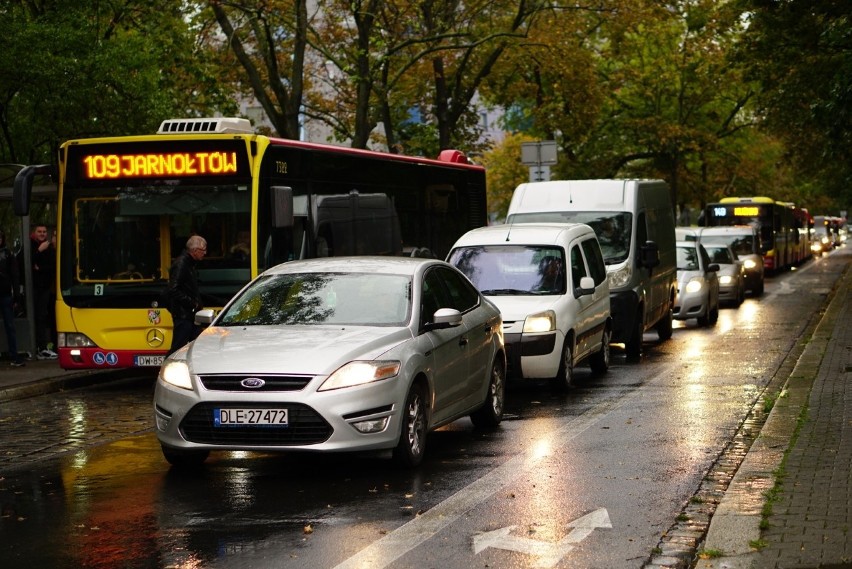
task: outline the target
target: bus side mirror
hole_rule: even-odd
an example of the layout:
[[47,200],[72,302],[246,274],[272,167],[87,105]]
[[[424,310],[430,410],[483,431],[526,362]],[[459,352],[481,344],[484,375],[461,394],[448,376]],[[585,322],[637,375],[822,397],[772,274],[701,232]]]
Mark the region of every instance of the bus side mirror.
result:
[[34,177],[36,174],[51,175],[52,171],[51,165],[47,164],[22,167],[16,175],[13,187],[13,210],[15,215],[21,217],[29,215],[29,211]]
[[277,229],[280,228],[291,228],[294,224],[294,216],[293,195],[292,188],[279,186],[271,186],[272,216],[272,227]]

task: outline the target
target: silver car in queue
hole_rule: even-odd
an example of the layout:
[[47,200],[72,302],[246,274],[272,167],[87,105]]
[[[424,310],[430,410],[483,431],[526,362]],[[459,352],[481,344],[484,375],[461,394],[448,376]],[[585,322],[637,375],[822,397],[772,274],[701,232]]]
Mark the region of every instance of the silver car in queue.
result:
[[195,320],[210,324],[194,342],[172,354],[161,367],[154,394],[155,429],[165,457],[174,466],[200,465],[215,450],[282,451],[361,451],[391,449],[396,462],[413,467],[423,460],[427,433],[468,414],[476,427],[496,427],[501,420],[504,406],[506,361],[500,312],[455,267],[434,259],[391,257],[341,257],[287,262],[264,272],[237,294],[214,319],[212,310],[201,310]]

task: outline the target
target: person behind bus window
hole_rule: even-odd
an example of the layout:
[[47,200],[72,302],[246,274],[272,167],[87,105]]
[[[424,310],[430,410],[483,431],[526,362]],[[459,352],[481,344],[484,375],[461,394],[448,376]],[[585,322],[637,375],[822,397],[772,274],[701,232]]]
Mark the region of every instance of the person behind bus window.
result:
[[195,339],[200,331],[194,321],[195,313],[203,307],[199,290],[197,274],[197,263],[203,259],[207,252],[207,241],[199,235],[193,235],[187,241],[185,250],[176,258],[171,267],[169,275],[168,295],[168,307],[174,323],[172,342],[168,354],[172,353]]
[[5,233],[0,229],[0,313],[3,319],[12,367],[21,367],[25,365],[23,357],[18,353],[16,336],[14,312],[15,299],[20,290],[20,283],[17,259],[6,244]]
[[54,302],[53,293],[56,261],[55,246],[55,231],[52,239],[48,239],[48,229],[46,225],[36,225],[31,235],[31,250],[33,289],[33,301],[35,321],[36,355],[37,359],[56,359],[59,355],[54,351],[55,319],[51,318]]
[[251,252],[250,245],[250,232],[244,229],[237,232],[235,244],[229,248],[229,253],[231,258],[241,261],[248,262],[250,261]]

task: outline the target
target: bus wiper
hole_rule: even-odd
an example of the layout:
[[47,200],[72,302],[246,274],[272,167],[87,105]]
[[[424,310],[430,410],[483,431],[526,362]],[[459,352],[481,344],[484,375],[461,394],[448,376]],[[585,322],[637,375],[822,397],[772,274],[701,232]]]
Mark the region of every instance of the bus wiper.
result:
[[481,291],[483,295],[489,296],[490,295],[527,295],[531,293],[526,290],[515,289],[509,288],[503,289],[490,289]]

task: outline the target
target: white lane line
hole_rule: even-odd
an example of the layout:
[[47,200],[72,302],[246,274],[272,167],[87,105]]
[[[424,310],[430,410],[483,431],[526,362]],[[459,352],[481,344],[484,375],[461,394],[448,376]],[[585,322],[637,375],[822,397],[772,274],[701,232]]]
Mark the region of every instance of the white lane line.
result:
[[[597,404],[552,433],[553,443],[548,453],[536,451],[519,455],[469,485],[429,510],[396,529],[336,566],[335,569],[378,569],[386,567],[457,520],[466,513],[535,467],[538,463],[582,433],[603,416],[619,408],[638,390],[634,389],[614,399]],[[662,372],[644,383],[649,384],[661,376],[672,373],[674,365],[667,365]]]

